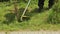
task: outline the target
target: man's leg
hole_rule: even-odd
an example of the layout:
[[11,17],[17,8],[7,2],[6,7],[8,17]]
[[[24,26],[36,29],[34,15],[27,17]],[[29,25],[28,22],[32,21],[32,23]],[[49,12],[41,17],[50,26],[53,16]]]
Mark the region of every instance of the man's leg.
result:
[[38,3],[39,9],[43,9],[44,3],[45,0],[38,0]]
[[51,8],[52,8],[52,7],[54,4],[54,0],[49,0],[49,4],[48,7]]

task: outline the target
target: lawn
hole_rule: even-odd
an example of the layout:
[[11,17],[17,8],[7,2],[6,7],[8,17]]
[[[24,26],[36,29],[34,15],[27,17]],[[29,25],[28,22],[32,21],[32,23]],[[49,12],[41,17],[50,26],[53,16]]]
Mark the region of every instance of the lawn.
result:
[[[19,29],[19,31],[23,30],[24,31],[25,30],[30,31],[28,30],[32,31],[43,30],[55,30],[53,31],[58,30],[60,30],[60,23],[58,24],[52,24],[48,22],[48,19],[51,13],[52,14],[53,13],[53,9],[52,8],[48,10],[46,10],[46,9],[48,5],[48,1],[46,0],[44,5],[44,9],[42,9],[42,12],[38,12],[38,0],[32,0],[29,6],[25,15],[29,16],[31,18],[22,22],[18,22],[15,18],[17,18],[13,15],[15,14],[10,13],[12,12],[7,10],[13,10],[14,9],[14,5],[11,3],[6,2],[8,3],[4,2],[6,3],[0,3],[1,4],[0,7],[0,31],[18,31]],[[20,12],[24,12],[23,11],[27,4],[27,2],[21,2],[17,3],[18,6],[20,16],[19,14],[20,17],[22,13]],[[8,18],[8,20],[10,21],[6,22]]]

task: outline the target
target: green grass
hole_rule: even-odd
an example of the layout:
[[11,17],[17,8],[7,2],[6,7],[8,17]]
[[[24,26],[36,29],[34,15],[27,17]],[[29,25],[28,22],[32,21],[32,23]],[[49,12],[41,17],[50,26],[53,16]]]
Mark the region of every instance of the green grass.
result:
[[[37,1],[36,3],[37,0],[33,1],[35,0],[32,0],[32,1],[29,7],[28,8],[28,12],[25,14],[27,15],[31,18],[30,19],[26,21],[20,22],[19,22],[15,19],[11,22],[6,22],[5,23],[6,19],[5,15],[9,14],[8,15],[10,14],[10,11],[7,10],[11,10],[15,8],[14,7],[12,4],[9,6],[5,6],[9,4],[8,3],[6,4],[0,3],[1,4],[0,7],[0,31],[13,31],[16,30],[14,31],[23,30],[24,31],[25,30],[29,31],[28,30],[34,31],[39,30],[60,30],[60,26],[59,28],[60,24],[49,24],[49,22],[47,22],[48,18],[53,11],[53,9],[47,10],[44,9],[47,8],[47,4],[48,6],[47,1],[47,0],[45,2],[44,8],[42,12],[40,13],[39,14],[37,9],[38,9]],[[23,11],[23,10],[26,6],[27,3],[22,2],[17,4],[19,9],[21,8],[22,10],[19,11]],[[14,16],[11,17],[14,18]],[[11,18],[10,17],[10,19],[11,19]]]

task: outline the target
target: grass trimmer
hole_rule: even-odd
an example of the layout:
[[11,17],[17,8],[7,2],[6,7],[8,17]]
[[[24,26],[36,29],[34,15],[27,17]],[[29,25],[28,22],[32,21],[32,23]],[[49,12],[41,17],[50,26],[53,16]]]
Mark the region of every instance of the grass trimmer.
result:
[[29,5],[31,1],[32,0],[29,0],[27,5],[24,11],[23,12],[21,17],[20,20],[23,21],[23,18],[30,18],[28,16],[24,16]]

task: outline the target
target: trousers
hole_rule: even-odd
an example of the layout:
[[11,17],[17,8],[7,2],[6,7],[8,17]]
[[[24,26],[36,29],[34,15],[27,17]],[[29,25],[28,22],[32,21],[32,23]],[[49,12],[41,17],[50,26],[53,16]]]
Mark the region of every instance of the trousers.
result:
[[[42,9],[44,5],[44,1],[46,0],[38,0],[38,4],[39,8],[41,8]],[[54,4],[54,0],[49,0],[48,3],[48,8],[51,8]]]

